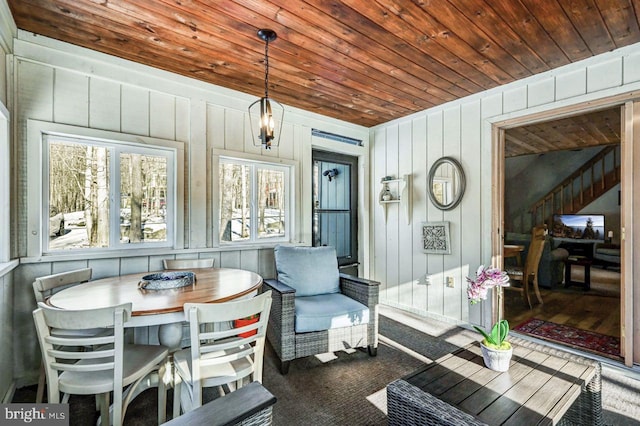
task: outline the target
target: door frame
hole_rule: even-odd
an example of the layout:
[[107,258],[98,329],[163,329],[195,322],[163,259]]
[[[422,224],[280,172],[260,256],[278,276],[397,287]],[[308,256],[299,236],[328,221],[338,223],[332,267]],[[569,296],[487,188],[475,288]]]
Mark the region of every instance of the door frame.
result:
[[[492,263],[502,269],[504,265],[503,252],[504,236],[505,138],[506,129],[592,112],[601,109],[621,106],[621,241],[621,295],[620,299],[621,317],[621,355],[626,366],[632,367],[634,362],[640,364],[640,308],[637,308],[640,291],[634,292],[633,281],[635,265],[640,263],[640,251],[633,252],[633,240],[640,241],[640,226],[634,226],[633,207],[640,208],[640,194],[635,196],[633,188],[640,188],[640,177],[632,174],[634,164],[640,167],[640,102],[634,102],[638,95],[633,93],[620,95],[511,118],[490,120],[492,156]],[[495,304],[492,308],[492,318],[496,320],[498,308]]]

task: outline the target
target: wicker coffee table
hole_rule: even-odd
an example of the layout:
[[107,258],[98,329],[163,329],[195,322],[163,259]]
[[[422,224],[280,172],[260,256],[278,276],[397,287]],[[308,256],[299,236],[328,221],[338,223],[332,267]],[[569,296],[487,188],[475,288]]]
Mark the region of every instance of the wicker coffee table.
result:
[[478,342],[474,343],[445,356],[404,378],[391,383],[387,388],[387,400],[389,425],[437,424],[442,425],[536,425],[540,424],[551,425],[559,424],[602,425],[602,419],[600,363],[582,357],[513,337],[514,353],[509,371],[502,373],[493,371],[484,367]]

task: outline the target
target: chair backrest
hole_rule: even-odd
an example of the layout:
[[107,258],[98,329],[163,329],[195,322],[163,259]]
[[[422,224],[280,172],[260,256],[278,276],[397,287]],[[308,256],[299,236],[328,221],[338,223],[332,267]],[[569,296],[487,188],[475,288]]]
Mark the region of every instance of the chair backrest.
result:
[[163,259],[164,269],[179,269],[202,268],[213,268],[215,260],[214,258],[205,258],[201,259]]
[[523,280],[528,280],[532,275],[536,275],[543,252],[545,240],[545,231],[543,226],[537,226],[532,229],[531,241],[523,269]]
[[274,253],[277,276],[278,280],[296,290],[296,296],[310,296],[323,294],[340,293],[339,271],[335,247],[326,246],[316,247],[301,247],[277,245],[274,249]]
[[[272,300],[270,290],[255,297],[234,301],[219,303],[185,303],[184,308],[185,316],[190,326],[190,332],[192,367],[192,378],[194,383],[202,380],[201,366],[208,366],[227,363],[242,359],[251,359],[253,381],[261,381],[265,338]],[[244,325],[244,320],[256,317],[255,322]]]
[[34,295],[37,302],[43,302],[48,297],[65,287],[89,281],[92,276],[92,268],[85,268],[83,269],[75,270],[36,278],[33,284]]
[[[114,391],[113,401],[122,401],[124,329],[123,325],[131,316],[132,303],[105,308],[79,311],[55,309],[39,301],[38,308],[33,313],[35,323],[47,377],[49,403],[60,403],[60,392],[75,394],[99,394]],[[111,330],[98,336],[92,335],[51,335],[51,329],[63,330],[96,329],[101,328]],[[65,373],[75,376],[75,385],[70,389],[66,388],[64,382]],[[114,419],[121,418],[122,404],[114,404]],[[104,370],[113,371],[112,381],[104,379]],[[83,347],[93,347],[92,351],[83,351]],[[100,374],[100,380],[95,379]],[[82,378],[79,382],[78,377]]]

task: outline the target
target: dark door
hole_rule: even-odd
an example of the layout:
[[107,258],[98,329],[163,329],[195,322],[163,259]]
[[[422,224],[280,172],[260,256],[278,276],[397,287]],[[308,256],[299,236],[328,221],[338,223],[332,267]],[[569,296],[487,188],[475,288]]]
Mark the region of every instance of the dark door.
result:
[[322,151],[313,151],[313,246],[331,246],[335,247],[341,272],[358,275],[357,206],[357,158],[350,156]]

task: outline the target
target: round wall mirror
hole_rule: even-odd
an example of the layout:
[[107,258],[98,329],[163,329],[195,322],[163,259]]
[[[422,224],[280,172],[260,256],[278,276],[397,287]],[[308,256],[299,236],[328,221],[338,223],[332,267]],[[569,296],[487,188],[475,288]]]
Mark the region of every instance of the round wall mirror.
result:
[[461,200],[465,190],[466,184],[465,175],[459,162],[451,157],[442,157],[436,161],[430,169],[428,181],[428,195],[433,204],[440,210],[450,210],[456,207]]

